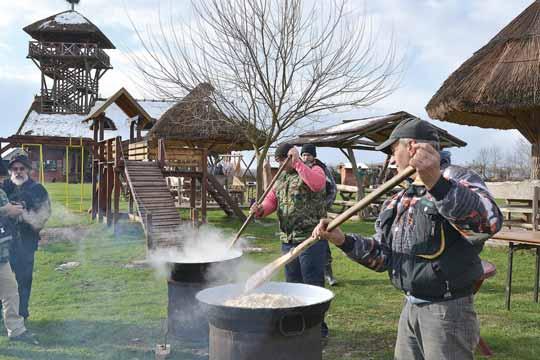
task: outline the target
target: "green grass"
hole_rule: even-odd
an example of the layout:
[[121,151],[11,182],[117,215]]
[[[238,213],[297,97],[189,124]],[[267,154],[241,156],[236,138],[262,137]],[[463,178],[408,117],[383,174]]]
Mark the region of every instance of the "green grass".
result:
[[[53,242],[42,247],[36,254],[35,276],[30,308],[31,314],[30,329],[37,334],[41,342],[39,347],[9,342],[3,329],[0,338],[0,359],[154,359],[153,345],[162,340],[161,322],[167,315],[167,282],[149,269],[124,268],[126,264],[145,257],[144,239],[134,224],[120,237],[101,225],[90,222],[86,213],[79,213],[78,192],[71,190],[71,198],[66,208],[62,184],[48,184],[48,189],[53,199],[53,216],[48,227],[62,227],[77,239],[71,242]],[[335,294],[327,319],[331,330],[331,337],[324,351],[324,360],[353,359],[392,359],[397,323],[403,298],[399,292],[391,286],[386,274],[372,272],[350,261],[338,249],[333,249],[335,274],[340,283],[331,289]],[[534,259],[532,252],[522,251],[515,254],[512,311],[504,310],[504,290],[507,260],[506,248],[486,248],[481,256],[497,265],[498,274],[485,282],[476,299],[482,335],[495,353],[494,359],[540,359],[540,305],[532,302]],[[249,259],[263,265],[279,256],[279,242],[276,236],[275,217],[248,226],[245,236],[254,236],[253,245],[264,247],[268,252],[247,255]],[[240,227],[239,221],[228,219],[220,211],[210,211],[209,216],[210,223],[232,234]],[[171,359],[205,359],[189,349],[188,345],[174,344]],[[349,223],[344,226],[346,231],[371,234],[373,223]],[[80,267],[66,272],[55,271],[56,266],[69,261],[80,261]],[[83,201],[83,209],[89,208],[89,197]],[[82,226],[90,229],[86,232],[78,231]],[[284,279],[282,272],[277,279]]]

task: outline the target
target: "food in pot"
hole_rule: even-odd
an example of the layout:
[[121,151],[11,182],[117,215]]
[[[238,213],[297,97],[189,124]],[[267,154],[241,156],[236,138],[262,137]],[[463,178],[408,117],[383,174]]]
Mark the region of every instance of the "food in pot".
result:
[[226,306],[244,308],[286,308],[307,305],[302,300],[296,297],[278,294],[260,293],[254,293],[241,296],[237,298],[230,299],[224,302],[225,307]]

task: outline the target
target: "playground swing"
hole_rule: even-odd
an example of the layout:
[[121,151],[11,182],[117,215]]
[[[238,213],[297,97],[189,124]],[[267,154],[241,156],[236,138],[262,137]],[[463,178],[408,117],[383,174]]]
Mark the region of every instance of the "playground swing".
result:
[[21,146],[22,150],[25,150],[25,147],[29,148],[31,146],[37,146],[39,149],[39,160],[40,158],[39,165],[39,170],[38,179],[43,185],[44,183],[44,171],[43,152],[43,145],[41,144],[22,144]]
[[71,137],[69,145],[66,145],[65,171],[66,180],[65,181],[65,189],[64,193],[65,197],[65,205],[67,209],[69,206],[70,191],[69,186],[69,149],[80,149],[81,156],[80,159],[80,202],[79,211],[83,212],[84,185],[84,146],[81,137],[79,145],[75,145],[72,143],[72,139]]

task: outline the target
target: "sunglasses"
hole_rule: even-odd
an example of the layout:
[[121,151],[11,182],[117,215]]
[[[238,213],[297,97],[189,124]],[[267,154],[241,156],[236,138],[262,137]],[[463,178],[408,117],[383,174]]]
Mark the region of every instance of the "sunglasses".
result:
[[12,167],[11,170],[14,171],[22,171],[26,170],[26,167]]

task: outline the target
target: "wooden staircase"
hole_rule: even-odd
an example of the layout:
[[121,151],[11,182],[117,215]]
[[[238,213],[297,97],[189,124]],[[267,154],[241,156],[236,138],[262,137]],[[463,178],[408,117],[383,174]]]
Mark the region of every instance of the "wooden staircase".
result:
[[139,217],[147,237],[147,245],[150,250],[159,247],[164,247],[181,246],[180,239],[178,236],[178,229],[183,223],[176,209],[174,200],[170,192],[165,179],[158,165],[154,162],[133,161],[125,160],[125,173],[127,181],[136,204]]
[[209,174],[207,175],[208,183],[207,189],[209,194],[229,217],[236,216],[243,222],[247,218],[234,199],[232,199],[228,193],[213,175]]

